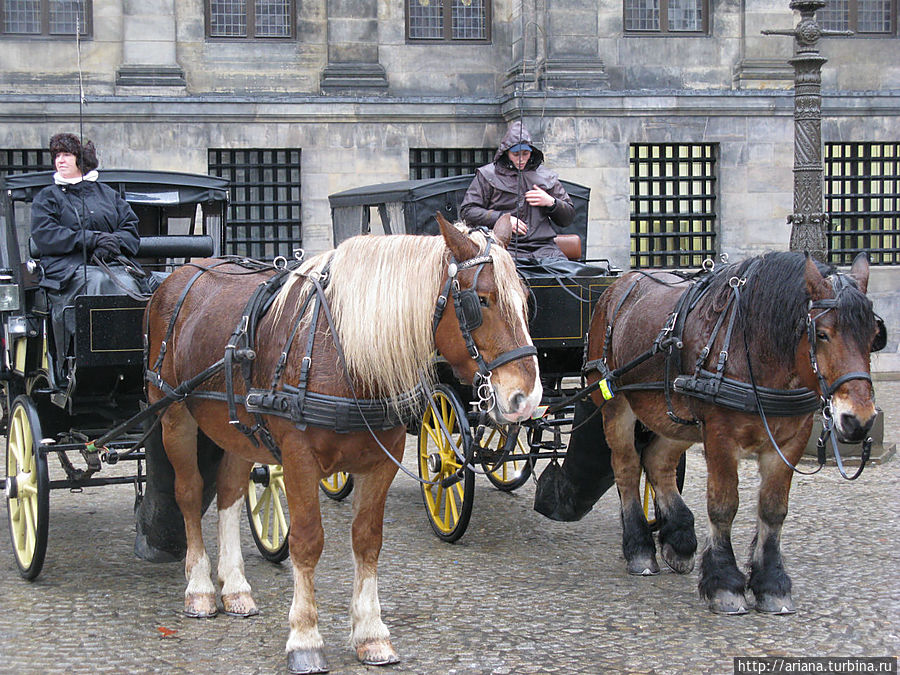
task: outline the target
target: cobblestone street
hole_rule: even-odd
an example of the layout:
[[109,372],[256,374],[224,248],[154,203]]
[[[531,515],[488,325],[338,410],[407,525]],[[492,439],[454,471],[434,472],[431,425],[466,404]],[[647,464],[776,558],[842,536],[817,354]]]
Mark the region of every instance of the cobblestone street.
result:
[[[900,520],[897,516],[900,458],[869,466],[857,482],[843,481],[832,463],[816,476],[795,476],[782,543],[787,569],[793,579],[796,615],[723,617],[710,613],[697,597],[697,570],[684,577],[669,573],[643,579],[625,575],[616,490],[604,495],[591,513],[578,523],[555,523],[532,511],[534,481],[512,494],[500,492],[479,476],[470,528],[458,544],[445,544],[431,534],[417,483],[400,474],[394,482],[387,501],[385,542],[380,565],[380,592],[384,618],[403,661],[397,666],[381,669],[359,665],[347,644],[353,563],[349,545],[350,500],[340,503],[321,498],[327,543],[316,577],[320,624],[332,673],[731,673],[734,656],[896,656],[900,650]],[[0,673],[279,673],[285,671],[284,648],[292,583],[290,564],[272,565],[259,556],[244,523],[246,571],[262,614],[247,620],[220,615],[215,620],[194,620],[181,614],[184,579],[182,563],[154,565],[134,557],[133,489],[120,486],[92,489],[76,495],[59,489],[51,493],[49,547],[42,575],[31,584],[19,578],[6,531],[0,537],[0,586],[4,590],[0,618]],[[753,462],[741,464],[741,505],[734,529],[735,550],[743,563],[752,537],[757,479]],[[705,470],[698,446],[688,451],[685,499],[697,518],[698,539],[705,539]],[[885,413],[885,444],[900,442],[900,380],[876,382],[876,400]],[[215,565],[215,515],[212,507],[204,520],[210,553]],[[413,468],[414,452],[410,444],[405,463]]]

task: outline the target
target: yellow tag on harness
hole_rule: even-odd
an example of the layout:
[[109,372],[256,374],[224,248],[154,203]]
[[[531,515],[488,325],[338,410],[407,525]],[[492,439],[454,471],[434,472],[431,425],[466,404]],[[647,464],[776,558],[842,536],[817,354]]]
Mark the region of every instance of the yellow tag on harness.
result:
[[614,397],[614,393],[610,384],[607,379],[599,380],[599,390],[604,399],[608,401]]

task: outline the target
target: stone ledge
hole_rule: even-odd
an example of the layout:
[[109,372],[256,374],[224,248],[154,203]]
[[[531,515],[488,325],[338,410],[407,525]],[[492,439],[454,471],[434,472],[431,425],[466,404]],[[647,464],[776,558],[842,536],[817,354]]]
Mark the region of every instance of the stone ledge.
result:
[[122,65],[116,73],[116,87],[150,87],[183,88],[187,86],[184,72],[180,66],[138,65]]
[[388,83],[385,69],[379,64],[361,63],[352,63],[350,64],[330,64],[323,70],[320,80],[320,89],[323,94],[332,94],[363,93],[370,95],[386,94]]

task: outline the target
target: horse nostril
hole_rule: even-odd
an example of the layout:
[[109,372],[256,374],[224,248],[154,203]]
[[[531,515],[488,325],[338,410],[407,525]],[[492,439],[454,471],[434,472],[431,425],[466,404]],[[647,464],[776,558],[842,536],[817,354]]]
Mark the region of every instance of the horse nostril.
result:
[[527,402],[527,398],[522,392],[518,392],[512,396],[511,401],[511,412],[517,412],[521,410]]
[[870,418],[863,424],[861,424],[859,418],[853,414],[843,413],[840,419],[841,424],[840,427],[844,439],[851,442],[856,442],[862,440],[872,427],[874,420],[874,416]]

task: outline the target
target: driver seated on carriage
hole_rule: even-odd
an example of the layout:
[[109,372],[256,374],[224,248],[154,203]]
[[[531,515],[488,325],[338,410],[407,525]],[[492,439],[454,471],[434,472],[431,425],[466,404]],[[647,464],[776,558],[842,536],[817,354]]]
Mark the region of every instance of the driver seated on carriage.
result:
[[138,219],[131,207],[116,191],[98,181],[98,159],[92,141],[81,142],[73,133],[59,133],[50,138],[49,147],[55,169],[54,183],[40,191],[32,203],[31,239],[40,257],[42,273],[39,285],[46,291],[49,302],[57,361],[60,365],[69,354],[75,330],[74,313],[64,308],[73,306],[76,295],[141,295],[145,290],[142,286],[143,271],[131,258],[137,253],[140,240],[137,227]]

